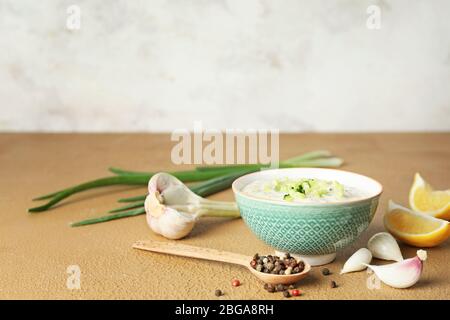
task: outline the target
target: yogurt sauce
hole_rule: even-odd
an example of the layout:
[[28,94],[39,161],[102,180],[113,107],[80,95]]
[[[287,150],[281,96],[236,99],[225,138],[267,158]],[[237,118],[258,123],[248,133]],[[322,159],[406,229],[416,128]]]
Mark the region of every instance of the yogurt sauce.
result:
[[351,186],[344,185],[336,181],[316,179],[286,179],[268,180],[257,180],[250,183],[243,188],[242,192],[250,196],[254,196],[270,200],[276,200],[290,202],[317,202],[321,203],[346,201],[363,197],[367,195],[363,191]]

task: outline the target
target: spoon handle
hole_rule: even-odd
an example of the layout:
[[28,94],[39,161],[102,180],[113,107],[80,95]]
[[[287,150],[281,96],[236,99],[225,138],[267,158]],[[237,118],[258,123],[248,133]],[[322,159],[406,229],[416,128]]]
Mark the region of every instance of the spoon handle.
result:
[[133,243],[133,248],[149,251],[193,258],[209,260],[241,265],[248,267],[251,260],[251,257],[235,253],[200,247],[181,244],[173,242],[164,242],[149,240],[141,240]]

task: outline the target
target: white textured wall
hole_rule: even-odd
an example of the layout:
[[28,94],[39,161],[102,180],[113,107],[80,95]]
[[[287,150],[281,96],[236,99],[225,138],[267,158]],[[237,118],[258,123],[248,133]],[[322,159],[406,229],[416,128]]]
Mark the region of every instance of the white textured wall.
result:
[[[285,131],[347,131],[450,130],[450,0],[387,1],[345,0],[308,1],[258,0],[180,0],[176,1],[36,0],[0,0],[0,131],[158,131],[193,127],[193,120],[201,120],[210,128],[252,128],[275,127]],[[81,30],[73,32],[66,29],[67,6],[76,3],[81,9]],[[366,10],[369,4],[378,4],[382,11],[380,31],[366,28]]]

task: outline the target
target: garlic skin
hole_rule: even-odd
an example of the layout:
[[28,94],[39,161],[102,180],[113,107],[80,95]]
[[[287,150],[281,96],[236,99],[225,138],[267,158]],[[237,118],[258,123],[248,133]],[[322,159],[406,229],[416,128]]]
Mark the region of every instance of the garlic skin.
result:
[[194,226],[197,219],[196,215],[187,214],[173,209],[169,207],[164,207],[159,216],[151,215],[151,209],[148,209],[147,199],[151,198],[148,196],[145,202],[146,213],[146,220],[152,231],[165,237],[169,239],[180,239],[188,235],[192,230]]
[[371,237],[368,242],[368,248],[371,252],[374,257],[380,259],[391,261],[403,261],[403,257],[398,244],[394,237],[390,234],[386,232],[380,232]]
[[365,270],[372,259],[372,253],[366,248],[361,248],[354,253],[345,263],[340,273],[341,274],[352,272]]
[[149,182],[148,187],[149,192],[144,203],[147,223],[152,231],[169,239],[180,239],[188,235],[194,227],[197,220],[202,216],[210,216],[235,218],[240,216],[239,212],[235,203],[208,200],[201,197],[192,192],[186,185],[172,175],[165,173],[159,173],[152,176]]
[[423,263],[426,259],[427,255],[426,251],[422,250],[418,250],[416,257],[408,259],[398,262],[386,265],[379,266],[371,265],[367,265],[377,276],[382,282],[392,287],[401,289],[408,288],[412,286],[419,281],[423,268]]

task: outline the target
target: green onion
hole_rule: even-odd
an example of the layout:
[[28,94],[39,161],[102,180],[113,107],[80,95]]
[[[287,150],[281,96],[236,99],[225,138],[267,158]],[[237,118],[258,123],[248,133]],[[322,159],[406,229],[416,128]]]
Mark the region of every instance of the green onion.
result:
[[119,176],[107,177],[94,180],[61,190],[48,194],[38,197],[33,199],[33,201],[43,200],[47,199],[52,198],[60,194],[65,193],[71,191],[70,195],[79,192],[99,187],[117,185],[146,185],[153,174],[145,174],[147,175],[125,176]]
[[195,169],[199,172],[207,172],[212,171],[221,170],[225,172],[232,172],[238,170],[247,170],[257,171],[263,168],[269,168],[269,165],[255,164],[243,164],[241,165],[235,165],[215,166],[208,166],[198,167]]
[[[214,176],[219,176],[228,173],[228,168],[226,167],[223,168],[219,166],[215,167],[212,167],[207,170],[201,170],[202,167],[197,168],[194,170],[183,171],[169,172],[168,173],[176,177],[184,182],[189,182],[202,181],[206,179],[210,178]],[[107,170],[113,173],[120,176],[152,176],[155,172],[146,172],[126,170],[118,168],[112,167]],[[203,175],[206,173],[203,173],[199,176],[197,175],[199,171],[210,171],[211,176]],[[182,180],[187,179],[184,181]]]
[[132,171],[124,170],[117,168],[114,167],[110,167],[108,170],[112,173],[116,174],[117,175],[152,175],[152,173],[146,172]]
[[[226,189],[230,187],[233,181],[244,174],[248,173],[248,171],[242,171],[211,179],[204,182],[198,183],[189,187],[193,192],[200,196],[205,197],[212,194],[219,192]],[[115,213],[144,206],[143,200],[145,200],[146,196],[137,196],[137,197],[122,199],[118,201],[123,202],[127,202],[122,200],[137,199],[139,201],[132,201],[132,203],[128,205],[120,207],[116,209],[109,211],[109,213]]]
[[[292,161],[288,160],[279,163],[279,168],[284,168],[307,167],[338,167],[343,164],[343,160],[339,158],[333,157],[328,158],[318,158],[306,159],[299,161]],[[224,172],[230,172],[238,170],[247,170],[257,171],[261,169],[268,169],[271,167],[269,165],[257,164],[245,164],[241,165],[215,166],[196,167],[196,171],[203,172],[221,170]]]
[[[324,167],[339,167],[343,162],[341,158],[332,157],[330,152],[326,150],[318,150],[314,151],[308,152],[298,156],[290,158],[279,163],[279,168],[300,167],[307,167],[311,166]],[[195,171],[218,171],[223,170],[222,174],[235,170],[241,170],[252,169],[256,171],[265,168],[270,168],[270,164],[240,164],[238,165],[232,165],[206,166],[196,167]],[[113,167],[108,169],[114,173],[120,175],[149,175],[153,173],[126,170]]]
[[108,211],[108,213],[115,213],[137,208],[142,207],[144,206],[144,202],[138,202],[123,206],[116,209]]
[[84,220],[77,222],[71,224],[72,227],[76,227],[81,226],[93,224],[105,222],[118,219],[145,214],[145,209],[143,208],[133,210],[124,212],[112,215],[108,215],[96,218],[93,218]]
[[[261,169],[269,168],[269,164],[246,164],[240,165],[210,166],[198,167],[194,170],[171,172],[169,173],[184,182],[194,182],[205,181],[205,184],[200,183],[191,187],[195,193],[205,196],[222,190],[224,184],[230,186],[232,181],[226,179],[235,179],[241,175],[257,171]],[[63,200],[74,194],[99,187],[118,185],[147,185],[149,180],[154,173],[125,170],[113,167],[108,169],[117,176],[101,178],[64,189],[38,197],[32,200],[49,200],[46,204],[29,209],[28,212],[39,212],[47,210],[51,208]],[[339,167],[343,162],[341,158],[330,157],[330,152],[322,150],[317,150],[280,162],[279,168],[300,167]],[[133,202],[143,201],[146,196],[138,196],[129,198],[120,199],[119,202],[128,203]],[[130,208],[138,204],[132,204],[116,209],[122,211],[126,208]],[[218,177],[218,181],[213,179]]]
[[137,196],[126,198],[122,198],[117,201],[120,203],[127,203],[132,202],[141,201],[145,200],[146,196],[147,195],[143,195],[141,196]]
[[[41,212],[49,209],[64,199],[74,194],[87,190],[99,187],[118,185],[146,185],[153,174],[148,173],[144,174],[129,174],[103,178],[95,180],[49,194],[36,198],[36,200],[52,199],[44,205],[28,209],[29,212]],[[184,182],[192,182],[201,181],[219,176],[228,173],[223,170],[213,170],[206,172],[199,172],[195,170],[189,171],[180,171],[170,173]]]
[[230,188],[231,184],[238,178],[248,173],[254,172],[252,170],[239,170],[241,171],[234,172],[221,176],[211,179],[201,183],[199,183],[189,187],[193,192],[202,197],[206,197],[208,196],[224,190]]
[[72,187],[55,193],[51,200],[44,205],[28,209],[29,212],[39,212],[47,210],[64,199],[76,193],[87,190],[95,188],[104,186],[119,185],[144,185],[148,183],[149,177],[147,176],[117,176],[113,177],[108,177],[95,180]]
[[[247,171],[241,171],[214,178],[208,180],[189,187],[191,190],[200,196],[206,197],[207,196],[229,188],[235,179],[249,172]],[[82,226],[87,225],[99,223],[138,215],[146,213],[144,207],[133,210],[127,211],[112,215],[111,214],[95,218],[84,220],[71,224],[72,227]],[[111,213],[116,212],[127,210],[126,206],[117,209],[110,211]],[[146,196],[139,196],[140,200],[142,197]],[[143,202],[139,203],[143,206]],[[132,209],[130,207],[127,209]]]

